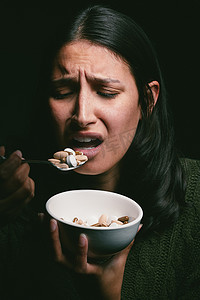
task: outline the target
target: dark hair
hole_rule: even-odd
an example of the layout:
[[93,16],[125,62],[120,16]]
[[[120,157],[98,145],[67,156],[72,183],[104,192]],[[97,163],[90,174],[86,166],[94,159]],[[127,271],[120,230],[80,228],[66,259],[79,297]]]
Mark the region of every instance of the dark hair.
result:
[[[176,153],[174,145],[174,135],[172,123],[167,105],[167,97],[165,87],[156,55],[150,41],[144,32],[131,18],[109,8],[95,5],[86,9],[78,15],[72,24],[63,25],[55,39],[54,55],[66,43],[76,40],[85,39],[99,45],[106,47],[118,55],[127,62],[134,76],[139,93],[139,103],[141,107],[142,114],[142,118],[139,123],[134,139],[130,148],[122,163],[122,174],[127,171],[127,164],[129,167],[129,176],[121,176],[121,183],[123,187],[123,193],[129,194],[138,202],[142,205],[144,212],[144,229],[163,227],[175,220],[179,214],[180,206],[184,198],[184,184],[182,168]],[[160,93],[155,107],[153,107],[154,101],[151,89],[148,84],[153,80],[159,81],[160,87]],[[126,182],[123,182],[123,178],[126,178]]]

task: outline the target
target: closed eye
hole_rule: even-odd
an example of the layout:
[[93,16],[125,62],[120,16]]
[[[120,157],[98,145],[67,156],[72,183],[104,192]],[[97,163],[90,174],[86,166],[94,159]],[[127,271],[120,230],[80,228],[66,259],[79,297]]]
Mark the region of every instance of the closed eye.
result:
[[109,91],[109,93],[98,91],[97,94],[102,97],[107,98],[114,98],[119,94],[117,93],[110,93]]
[[77,88],[77,83],[72,81],[68,79],[61,79],[57,81],[53,81],[50,89],[51,96],[55,99],[59,99],[57,100],[64,99],[65,99],[69,97],[76,92]]
[[74,92],[69,92],[67,93],[62,93],[64,94],[60,93],[55,93],[52,95],[54,99],[61,100],[59,99],[64,99],[72,95],[73,93]]

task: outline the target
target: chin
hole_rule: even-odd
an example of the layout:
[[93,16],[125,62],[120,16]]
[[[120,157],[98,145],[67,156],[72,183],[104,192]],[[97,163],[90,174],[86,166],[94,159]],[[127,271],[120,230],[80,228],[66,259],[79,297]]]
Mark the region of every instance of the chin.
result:
[[100,166],[98,165],[95,166],[95,164],[89,161],[85,163],[85,165],[76,169],[75,170],[76,173],[84,175],[99,175],[104,173],[108,171],[113,167],[111,166],[107,167],[104,165],[103,167],[102,164]]
[[105,172],[106,171],[97,170],[99,171],[95,170],[91,170],[87,168],[86,170],[84,167],[81,167],[75,170],[74,171],[79,174],[86,175],[99,175]]

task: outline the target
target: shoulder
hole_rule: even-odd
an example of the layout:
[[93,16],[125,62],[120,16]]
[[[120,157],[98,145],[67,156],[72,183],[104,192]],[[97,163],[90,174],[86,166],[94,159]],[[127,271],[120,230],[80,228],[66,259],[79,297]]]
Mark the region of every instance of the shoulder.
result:
[[198,178],[199,175],[200,177],[200,160],[191,159],[187,158],[181,158],[180,160],[185,172],[189,175],[193,174],[194,172]]
[[179,221],[177,226],[182,228],[181,231],[185,233],[182,236],[184,240],[184,245],[190,244],[191,245],[190,249],[193,249],[192,252],[198,244],[198,252],[200,249],[200,161],[191,159],[183,159],[182,162],[186,179],[186,186],[185,205],[182,209]]
[[186,181],[186,194],[185,201],[188,202],[195,202],[199,204],[200,202],[200,160],[188,159],[181,159],[181,163],[183,168]]

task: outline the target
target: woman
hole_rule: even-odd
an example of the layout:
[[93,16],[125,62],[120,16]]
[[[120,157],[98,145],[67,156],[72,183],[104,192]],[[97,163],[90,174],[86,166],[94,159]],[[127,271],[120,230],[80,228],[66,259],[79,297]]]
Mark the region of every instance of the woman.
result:
[[[14,287],[12,292],[27,299],[27,294],[32,293],[31,299],[36,299],[62,296],[66,299],[150,299],[197,299],[200,287],[196,285],[199,279],[199,217],[198,210],[200,189],[199,180],[199,162],[179,159],[174,146],[172,126],[166,102],[166,92],[156,55],[145,33],[129,18],[115,11],[99,6],[94,6],[83,11],[70,25],[62,26],[46,57],[45,74],[41,77],[40,110],[42,117],[47,110],[48,116],[39,132],[34,121],[34,133],[41,137],[38,149],[29,144],[32,154],[24,148],[25,157],[51,157],[53,152],[68,146],[81,151],[88,156],[89,161],[75,172],[64,176],[53,170],[41,169],[39,174],[38,169],[31,168],[31,174],[29,178],[29,166],[21,163],[22,154],[18,151],[13,153],[0,167],[1,189],[2,234],[4,240],[2,247],[5,258],[7,249],[12,260],[3,266],[4,270],[8,270],[8,275],[1,278],[4,283],[9,279]],[[118,192],[129,196],[134,199],[142,206],[144,213],[143,226],[136,238],[127,248],[102,264],[92,263],[87,260],[88,241],[86,236],[81,235],[72,259],[65,253],[60,244],[57,224],[55,220],[50,220],[50,240],[41,234],[34,212],[44,212],[44,205],[49,196],[57,192],[80,188],[95,188]],[[17,283],[9,270],[15,274],[20,266],[20,271]],[[31,199],[31,202],[17,219],[14,218]],[[52,262],[52,255],[48,253],[51,244],[56,263]],[[34,144],[34,135],[31,135],[32,145]],[[1,147],[1,156],[6,150]],[[17,285],[23,281],[23,288]],[[39,215],[44,220],[44,215]]]

